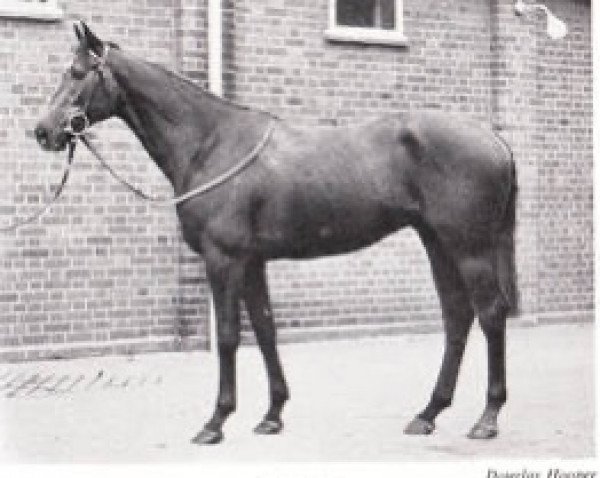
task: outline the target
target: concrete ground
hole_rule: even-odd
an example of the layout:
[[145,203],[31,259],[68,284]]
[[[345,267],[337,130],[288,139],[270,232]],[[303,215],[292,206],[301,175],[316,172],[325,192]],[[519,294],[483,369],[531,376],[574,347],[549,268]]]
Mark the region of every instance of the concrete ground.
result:
[[182,461],[221,463],[278,461],[282,462],[361,461],[380,462],[467,460],[486,458],[560,459],[595,457],[594,432],[595,407],[593,324],[580,324],[508,329],[508,368],[509,400],[500,418],[500,435],[494,441],[473,441],[464,437],[482,410],[485,395],[486,373],[485,344],[479,328],[473,328],[453,406],[438,418],[435,434],[423,438],[403,435],[403,427],[427,401],[439,368],[443,344],[442,334],[415,335],[322,343],[283,345],[280,350],[293,397],[284,411],[285,430],[281,436],[255,436],[251,431],[267,408],[267,384],[262,362],[256,347],[243,347],[238,354],[238,410],[225,426],[225,442],[213,447],[197,447],[189,442],[210,414],[216,396],[216,360],[207,352],[173,353],[0,365],[0,463],[137,463]]

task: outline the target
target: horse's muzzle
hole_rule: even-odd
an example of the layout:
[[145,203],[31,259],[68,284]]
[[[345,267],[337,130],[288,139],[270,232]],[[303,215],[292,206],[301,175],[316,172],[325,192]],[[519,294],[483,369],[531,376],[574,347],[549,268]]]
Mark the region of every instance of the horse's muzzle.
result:
[[42,148],[47,149],[50,143],[50,133],[48,129],[39,123],[34,130],[34,134],[36,139]]
[[38,143],[44,150],[51,151],[63,151],[69,142],[71,137],[70,133],[64,130],[57,133],[55,133],[49,128],[42,123],[39,123],[34,130],[34,135]]

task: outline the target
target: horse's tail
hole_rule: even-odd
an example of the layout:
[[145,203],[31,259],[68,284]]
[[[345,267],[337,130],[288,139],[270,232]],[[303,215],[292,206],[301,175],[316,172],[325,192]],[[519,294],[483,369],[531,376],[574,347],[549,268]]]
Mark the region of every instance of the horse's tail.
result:
[[512,151],[507,145],[508,150],[510,153],[510,189],[508,199],[501,226],[499,237],[499,242],[497,250],[498,278],[501,290],[507,303],[509,315],[517,315],[519,311],[519,298],[515,260],[515,243],[516,211],[518,190],[516,169]]

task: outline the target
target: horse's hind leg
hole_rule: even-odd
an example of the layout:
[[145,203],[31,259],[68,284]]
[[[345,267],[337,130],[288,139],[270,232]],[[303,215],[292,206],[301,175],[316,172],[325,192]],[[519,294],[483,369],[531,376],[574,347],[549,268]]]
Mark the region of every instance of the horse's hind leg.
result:
[[507,399],[505,365],[505,343],[506,321],[507,315],[510,308],[506,295],[502,293],[498,277],[498,256],[496,250],[461,261],[460,269],[471,292],[480,324],[487,341],[488,363],[488,387],[486,405],[483,413],[468,435],[469,438],[481,439],[494,438],[498,434],[497,418],[500,410]]
[[281,431],[283,425],[280,415],[284,404],[289,397],[289,393],[276,347],[276,333],[269,299],[264,262],[249,264],[246,273],[244,291],[244,299],[248,313],[257,341],[265,362],[269,382],[270,400],[270,406],[264,418],[253,431],[260,434],[275,434]]
[[474,312],[471,306],[469,295],[454,260],[444,250],[438,239],[432,234],[421,232],[421,236],[431,263],[431,267],[442,310],[446,343],[442,364],[436,384],[428,404],[406,428],[404,433],[411,434],[427,434],[432,432],[434,428],[434,420],[440,412],[451,404],[468,334],[474,319]]

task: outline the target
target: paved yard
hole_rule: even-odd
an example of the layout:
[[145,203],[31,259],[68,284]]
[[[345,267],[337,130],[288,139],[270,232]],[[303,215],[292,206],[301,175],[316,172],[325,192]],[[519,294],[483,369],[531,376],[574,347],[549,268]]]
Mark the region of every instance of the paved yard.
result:
[[199,447],[188,443],[211,412],[216,390],[216,362],[207,352],[154,354],[131,357],[114,357],[5,365],[0,364],[0,461],[31,463],[204,461],[208,462],[261,461],[430,461],[484,458],[582,458],[594,456],[594,383],[593,324],[510,329],[508,358],[509,400],[500,418],[500,435],[496,440],[484,442],[471,441],[464,436],[482,410],[485,395],[486,369],[484,342],[480,329],[473,329],[453,406],[438,418],[436,434],[428,437],[404,436],[401,429],[426,402],[440,365],[443,337],[437,334],[281,346],[281,352],[292,395],[284,414],[286,428],[281,436],[255,436],[251,431],[266,409],[267,387],[261,359],[255,347],[241,348],[238,360],[238,411],[225,426],[225,442],[215,447]]

